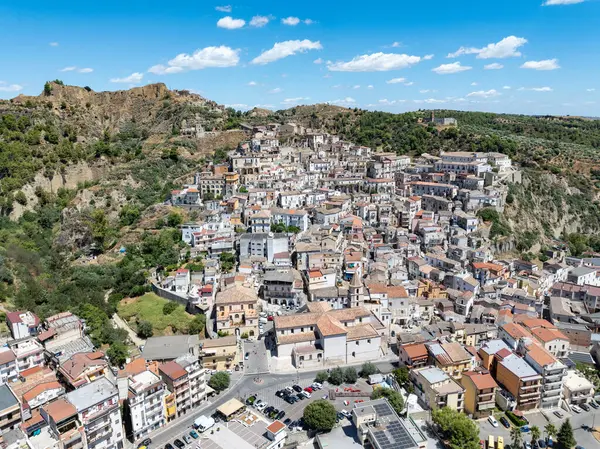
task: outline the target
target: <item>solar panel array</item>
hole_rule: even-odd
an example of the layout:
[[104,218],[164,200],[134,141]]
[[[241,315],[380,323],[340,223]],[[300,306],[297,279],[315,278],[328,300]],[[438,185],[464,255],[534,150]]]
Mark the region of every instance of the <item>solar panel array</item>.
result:
[[408,449],[413,448],[416,446],[414,441],[403,426],[397,422],[392,422],[387,426],[386,430],[379,430],[372,432],[375,438],[378,446],[382,449]]
[[376,404],[375,403],[374,408],[378,417],[381,417],[390,416],[394,414],[391,408],[386,404]]

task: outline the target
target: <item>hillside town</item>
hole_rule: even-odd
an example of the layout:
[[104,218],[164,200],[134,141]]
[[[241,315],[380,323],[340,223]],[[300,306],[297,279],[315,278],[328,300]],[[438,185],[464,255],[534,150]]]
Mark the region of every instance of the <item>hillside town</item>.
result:
[[[122,366],[117,366],[89,339],[87,322],[70,311],[42,319],[27,309],[5,313],[9,334],[0,350],[0,439],[5,449],[97,449],[146,448],[275,449],[298,447],[340,449],[353,445],[381,449],[424,449],[447,443],[442,431],[431,426],[433,412],[451,409],[477,421],[482,449],[502,449],[516,428],[526,449],[550,447],[562,422],[569,417],[580,445],[595,439],[583,426],[600,406],[595,400],[599,379],[594,367],[600,360],[600,254],[573,258],[561,244],[546,251],[544,262],[519,259],[510,236],[496,235],[489,211],[503,212],[511,184],[521,182],[521,171],[506,154],[460,151],[414,157],[381,152],[294,123],[242,126],[248,137],[221,160],[206,162],[195,176],[164,199],[171,207],[183,209],[195,219],[181,225],[181,264],[176,270],[154,267],[147,284],[158,297],[183,305],[190,314],[206,316],[205,333],[153,336],[144,340]],[[335,408],[332,425],[326,432],[312,427],[305,411],[321,400]],[[437,126],[457,126],[455,118],[431,118]]]

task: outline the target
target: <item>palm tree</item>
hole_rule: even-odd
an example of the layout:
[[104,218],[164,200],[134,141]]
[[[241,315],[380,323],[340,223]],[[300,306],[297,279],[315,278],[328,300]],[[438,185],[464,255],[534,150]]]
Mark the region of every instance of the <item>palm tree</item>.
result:
[[512,427],[510,431],[511,444],[511,448],[515,449],[519,449],[522,447],[523,443],[523,439],[521,431],[521,429],[517,427]]
[[557,430],[554,424],[550,423],[545,426],[545,431],[548,436],[554,438],[557,434]]
[[536,442],[540,439],[541,433],[539,427],[534,425],[530,429],[532,440],[532,442]]

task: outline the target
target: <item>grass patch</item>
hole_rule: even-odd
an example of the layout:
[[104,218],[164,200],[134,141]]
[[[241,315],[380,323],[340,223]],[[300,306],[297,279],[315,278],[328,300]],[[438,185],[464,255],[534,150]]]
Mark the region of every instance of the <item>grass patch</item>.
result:
[[119,316],[128,322],[133,329],[137,331],[137,324],[143,321],[147,321],[152,324],[154,331],[154,335],[167,335],[187,333],[190,323],[193,319],[193,315],[187,313],[182,305],[178,305],[174,311],[167,315],[163,315],[163,306],[170,301],[160,297],[153,293],[147,293],[139,298],[127,298],[121,301],[118,306],[118,312]]

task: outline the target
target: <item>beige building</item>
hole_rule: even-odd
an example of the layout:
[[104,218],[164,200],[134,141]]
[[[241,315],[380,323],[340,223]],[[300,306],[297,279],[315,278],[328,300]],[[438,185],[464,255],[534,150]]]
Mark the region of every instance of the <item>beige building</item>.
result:
[[430,358],[435,366],[439,368],[455,379],[459,380],[464,372],[473,369],[473,361],[474,357],[458,342],[446,343],[437,343],[431,343],[426,345],[429,353]]
[[222,337],[223,338],[200,340],[200,360],[203,368],[207,369],[220,371],[224,370],[231,369],[239,362],[240,358],[237,342],[237,337],[233,335]]
[[253,289],[237,285],[217,293],[215,302],[216,308],[216,316],[217,330],[232,335],[239,335],[246,334],[251,337],[258,336],[258,297]]
[[580,405],[587,402],[594,397],[594,385],[577,372],[575,371],[569,371],[564,379],[564,400],[570,405]]
[[483,418],[491,415],[495,407],[495,400],[496,390],[498,386],[490,373],[486,371],[482,372],[466,371],[461,378],[461,383],[465,390],[464,411],[465,413],[473,416],[473,418]]
[[427,406],[433,410],[440,408],[447,407],[460,411],[464,411],[464,398],[465,388],[458,383],[444,371],[437,367],[426,367],[410,371],[410,378],[414,386],[415,395]]

